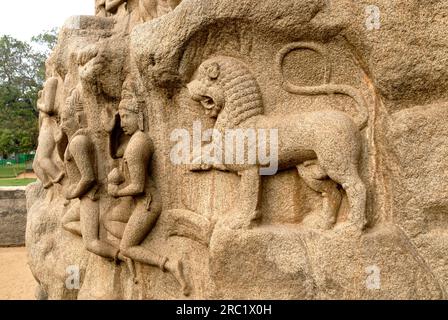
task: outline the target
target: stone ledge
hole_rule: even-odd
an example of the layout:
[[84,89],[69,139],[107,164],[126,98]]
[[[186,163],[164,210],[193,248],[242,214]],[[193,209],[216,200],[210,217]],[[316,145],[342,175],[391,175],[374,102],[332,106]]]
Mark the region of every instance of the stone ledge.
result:
[[23,246],[25,243],[25,235],[27,214],[25,192],[26,187],[2,187],[0,190],[0,247],[10,247]]

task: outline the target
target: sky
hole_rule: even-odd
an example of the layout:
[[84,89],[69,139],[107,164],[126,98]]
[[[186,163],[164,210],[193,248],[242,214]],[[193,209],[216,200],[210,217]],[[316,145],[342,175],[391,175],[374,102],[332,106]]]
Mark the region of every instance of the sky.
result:
[[47,30],[50,30],[55,27],[61,27],[67,18],[74,15],[94,15],[94,4],[95,0],[1,0],[0,15],[0,35],[9,35],[23,41],[29,41],[33,35],[37,35]]

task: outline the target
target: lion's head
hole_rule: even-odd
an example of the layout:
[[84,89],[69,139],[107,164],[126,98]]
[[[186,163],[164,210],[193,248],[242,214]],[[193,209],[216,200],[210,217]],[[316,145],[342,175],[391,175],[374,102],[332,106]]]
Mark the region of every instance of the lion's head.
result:
[[261,93],[257,82],[248,67],[242,62],[232,57],[218,56],[207,60],[200,65],[194,78],[187,86],[192,99],[201,103],[206,110],[206,114],[212,117],[217,118],[220,123],[226,127],[232,127],[237,126],[242,122],[252,117],[263,113],[263,105]]

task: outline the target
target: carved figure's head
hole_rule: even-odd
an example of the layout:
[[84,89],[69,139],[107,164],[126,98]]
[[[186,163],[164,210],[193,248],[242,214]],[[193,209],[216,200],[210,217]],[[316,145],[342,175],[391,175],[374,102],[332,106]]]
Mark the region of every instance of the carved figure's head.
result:
[[73,135],[78,129],[82,128],[87,127],[87,123],[86,114],[85,114],[81,96],[79,89],[75,88],[71,93],[69,97],[66,101],[65,107],[61,113],[60,126],[62,131],[69,136]]
[[121,121],[121,125],[124,132],[128,135],[132,135],[139,130],[144,132],[144,115],[145,101],[139,97],[139,92],[137,84],[133,80],[129,79],[125,81],[123,86],[122,97],[119,107],[119,112]]
[[246,119],[263,113],[263,106],[261,93],[257,81],[247,66],[243,62],[231,57],[219,56],[205,61],[199,67],[193,80],[187,85],[191,98],[196,101],[200,102],[205,109],[206,114],[214,118],[220,119],[230,126],[236,126]]

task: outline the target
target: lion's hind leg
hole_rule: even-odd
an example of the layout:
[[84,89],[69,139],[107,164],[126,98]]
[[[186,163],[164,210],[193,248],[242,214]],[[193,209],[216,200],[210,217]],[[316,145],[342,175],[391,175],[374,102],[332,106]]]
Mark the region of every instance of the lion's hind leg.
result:
[[331,180],[323,169],[319,164],[317,160],[309,161],[297,166],[298,173],[307,185],[313,190],[321,194],[323,199],[322,208],[322,212],[319,216],[319,220],[317,222],[317,227],[327,230],[333,227],[336,221],[336,218],[342,202],[342,195],[338,188],[338,184]]
[[324,167],[329,177],[334,181],[340,184],[346,192],[350,207],[350,211],[348,217],[348,223],[355,226],[360,230],[364,229],[366,222],[366,204],[367,192],[366,187],[359,175],[357,166],[351,162],[347,162],[347,165],[335,165],[328,169]]

